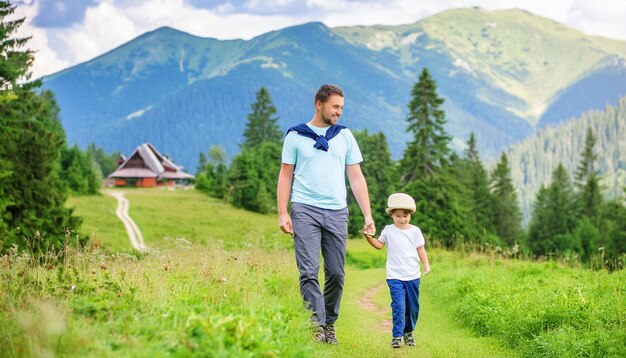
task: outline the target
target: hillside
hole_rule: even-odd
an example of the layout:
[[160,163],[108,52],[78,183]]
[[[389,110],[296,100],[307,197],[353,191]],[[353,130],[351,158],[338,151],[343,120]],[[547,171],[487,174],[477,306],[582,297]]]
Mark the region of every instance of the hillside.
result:
[[460,149],[471,131],[475,131],[481,152],[487,158],[497,155],[502,149],[531,135],[536,128],[561,121],[594,108],[602,108],[626,94],[626,43],[588,35],[521,10],[488,11],[475,8],[446,11],[413,24],[398,26],[369,26],[330,28],[321,23],[309,23],[267,33],[247,41],[200,38],[169,28],[156,29],[92,60],[44,78],[44,87],[54,91],[61,108],[61,116],[69,141],[84,146],[94,142],[108,151],[129,152],[141,142],[149,142],[190,170],[196,166],[198,153],[220,143],[231,157],[236,153],[255,92],[263,85],[268,89],[277,108],[280,128],[311,119],[313,93],[323,83],[338,83],[346,90],[346,106],[342,122],[353,128],[386,133],[394,158],[400,157],[408,138],[405,119],[410,90],[422,68],[427,67],[437,82],[439,94],[447,100],[444,105],[455,148]]
[[601,183],[607,198],[623,197],[626,186],[626,121],[626,97],[622,97],[616,106],[607,106],[604,111],[589,111],[578,118],[563,122],[556,126],[544,128],[522,143],[512,146],[508,151],[509,161],[511,165],[511,174],[518,192],[522,209],[527,219],[541,184],[548,185],[551,179],[552,173],[561,162],[570,174],[570,179],[573,180],[573,174],[580,162],[580,155],[584,148],[587,128],[591,128],[598,139],[594,150],[598,157],[595,169],[599,171],[601,178]]

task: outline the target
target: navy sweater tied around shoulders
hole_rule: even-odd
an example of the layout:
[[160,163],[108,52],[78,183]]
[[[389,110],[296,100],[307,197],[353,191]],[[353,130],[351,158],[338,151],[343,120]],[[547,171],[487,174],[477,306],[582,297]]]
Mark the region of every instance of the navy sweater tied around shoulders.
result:
[[329,127],[325,135],[319,135],[314,132],[306,123],[302,123],[288,129],[286,134],[292,131],[294,131],[300,135],[313,139],[315,142],[314,147],[324,151],[328,151],[329,146],[328,142],[338,134],[343,129],[347,128],[346,126],[338,125],[333,125]]

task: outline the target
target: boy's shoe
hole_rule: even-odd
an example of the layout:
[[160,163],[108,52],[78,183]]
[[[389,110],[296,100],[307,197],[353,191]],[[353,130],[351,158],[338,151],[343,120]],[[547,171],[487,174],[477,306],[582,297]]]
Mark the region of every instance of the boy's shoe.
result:
[[336,340],[335,328],[333,324],[328,324],[324,327],[324,331],[326,342],[326,343],[334,345],[338,344],[337,338]]
[[324,330],[325,329],[321,326],[319,326],[316,330],[313,336],[314,340],[319,343],[324,343],[326,342],[326,338]]
[[410,332],[404,334],[404,342],[406,346],[410,346],[412,347],[416,346],[416,342],[412,332]]
[[391,347],[394,348],[401,348],[402,344],[402,338],[400,337],[393,337],[391,343]]

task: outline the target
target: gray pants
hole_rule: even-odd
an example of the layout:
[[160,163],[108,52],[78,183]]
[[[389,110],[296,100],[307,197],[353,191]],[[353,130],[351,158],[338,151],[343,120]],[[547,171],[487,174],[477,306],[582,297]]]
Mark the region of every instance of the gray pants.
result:
[[[348,222],[348,209],[332,210],[324,209],[299,203],[292,203],[291,215],[293,227],[296,262],[300,273],[300,290],[306,306],[313,312],[313,318],[319,325],[334,324],[338,317],[343,290],[345,273],[344,268],[346,252],[346,246]],[[320,247],[324,261],[324,292],[322,296],[318,278],[320,263]]]

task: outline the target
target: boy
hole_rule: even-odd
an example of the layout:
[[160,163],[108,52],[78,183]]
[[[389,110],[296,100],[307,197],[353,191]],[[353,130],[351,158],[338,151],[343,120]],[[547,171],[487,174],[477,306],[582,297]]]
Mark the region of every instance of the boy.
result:
[[391,347],[396,348],[401,348],[403,336],[405,345],[412,346],[416,345],[413,333],[419,312],[420,260],[424,267],[424,276],[430,272],[430,267],[427,255],[424,247],[425,241],[420,229],[416,226],[410,224],[411,215],[416,211],[416,204],[412,197],[403,193],[396,193],[389,196],[386,213],[392,217],[394,224],[386,226],[377,240],[371,231],[364,231],[365,237],[373,247],[380,250],[387,244],[386,280],[390,289],[393,324]]

